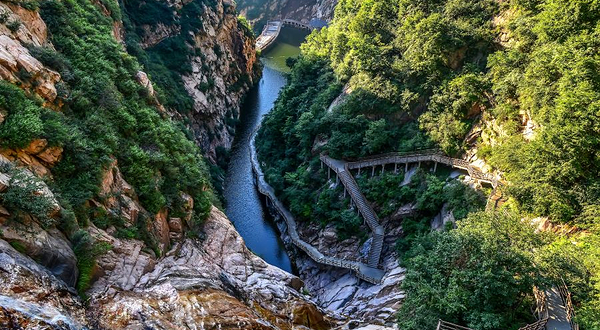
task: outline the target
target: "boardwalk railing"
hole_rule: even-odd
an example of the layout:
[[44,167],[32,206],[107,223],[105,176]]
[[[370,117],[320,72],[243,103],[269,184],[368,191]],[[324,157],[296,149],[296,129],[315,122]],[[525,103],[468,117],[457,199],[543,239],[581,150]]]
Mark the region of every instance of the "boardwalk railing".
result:
[[546,319],[549,317],[549,313],[546,293],[542,290],[540,290],[536,287],[534,287],[533,291],[536,302],[536,308],[533,314],[539,320]]
[[477,180],[491,184],[495,188],[502,183],[490,173],[485,173],[471,165],[468,161],[463,160],[446,156],[436,150],[433,150],[424,150],[412,153],[391,153],[364,158],[353,162],[348,162],[348,169],[357,169],[376,166],[384,166],[388,164],[407,164],[425,162],[432,162],[444,164],[459,169],[466,170],[471,177]]
[[438,326],[437,326],[436,330],[472,330],[472,329],[455,324],[448,322],[444,321],[440,319],[438,322]]
[[566,316],[571,326],[571,330],[579,330],[579,325],[574,322],[575,315],[571,297],[571,294],[568,289],[564,279],[561,279],[562,284],[558,286],[559,293],[566,309]]
[[[473,330],[473,329],[448,322],[439,319],[436,330]],[[519,330],[542,330],[545,328],[549,318],[545,318],[537,321],[537,322],[527,325],[523,327],[519,328]]]
[[260,193],[268,197],[274,207],[282,217],[287,225],[288,233],[293,244],[307,254],[310,258],[319,263],[323,264],[352,270],[359,278],[371,283],[376,284],[380,284],[384,274],[383,271],[359,262],[342,259],[323,255],[318,249],[301,239],[297,231],[297,224],[294,217],[291,213],[276,196],[274,190],[266,181],[258,160],[255,144],[255,138],[257,129],[250,137],[250,144],[251,162],[256,178],[256,185]]
[[519,328],[519,330],[544,330],[548,321],[548,317],[541,319],[536,322],[527,325],[523,327]]
[[492,185],[493,191],[487,202],[486,209],[492,209],[502,204],[505,200],[501,190],[502,182],[491,173],[485,173],[473,166],[467,161],[460,159],[449,157],[443,154],[438,149],[426,149],[413,152],[400,152],[377,155],[364,158],[347,163],[347,170],[358,169],[360,174],[360,169],[368,167],[372,167],[374,172],[376,166],[380,166],[384,167],[389,164],[405,164],[407,171],[409,164],[425,162],[435,162],[434,170],[437,166],[437,162],[451,167],[467,171],[470,177],[480,182],[485,182]]
[[321,155],[320,160],[335,172],[349,194],[357,209],[373,233],[373,239],[370,248],[368,258],[368,265],[375,268],[378,266],[383,246],[384,234],[385,234],[383,226],[381,226],[377,215],[367,200],[361,192],[354,178],[351,174],[348,168],[348,163],[330,158],[326,155]]
[[311,30],[312,30],[315,28],[311,26],[302,22],[290,19],[284,19],[283,22],[286,25],[302,29]]

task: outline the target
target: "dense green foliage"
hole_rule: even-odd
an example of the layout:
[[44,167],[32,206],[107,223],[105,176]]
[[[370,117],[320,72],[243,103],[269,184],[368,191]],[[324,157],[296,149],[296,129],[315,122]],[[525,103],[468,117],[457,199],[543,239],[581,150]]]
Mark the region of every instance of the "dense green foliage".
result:
[[410,183],[406,185],[401,185],[404,179],[404,173],[396,174],[389,172],[370,178],[366,175],[358,178],[357,182],[366,198],[374,203],[376,209],[381,217],[389,216],[399,206],[415,202],[415,209],[425,216],[433,216],[438,213],[443,204],[449,203],[449,211],[452,211],[457,220],[464,218],[470,212],[480,210],[485,204],[484,196],[457,180],[446,180],[442,171],[439,176],[428,174],[420,169],[411,179]]
[[162,117],[152,103],[145,88],[137,83],[135,79],[139,66],[135,59],[125,53],[111,35],[112,18],[104,16],[99,8],[87,1],[50,1],[41,2],[41,13],[52,35],[52,41],[60,55],[42,56],[52,51],[46,49],[35,52],[45,64],[60,72],[65,82],[64,114],[53,114],[46,125],[52,127],[43,134],[51,144],[64,146],[64,158],[53,171],[59,191],[76,208],[96,194],[103,169],[115,156],[127,180],[134,185],[144,208],[153,213],[166,206],[173,207],[177,205],[180,191],[188,192],[197,199],[197,216],[202,217],[208,213],[210,195],[205,189],[207,182],[206,168],[199,151],[176,123]]
[[380,131],[380,135],[393,135],[393,128],[408,120],[415,119],[425,110],[429,110],[419,120],[422,129],[448,153],[456,153],[462,149],[461,141],[468,129],[473,116],[470,109],[484,102],[481,91],[485,85],[483,76],[486,66],[486,56],[492,49],[491,17],[498,11],[496,1],[434,1],[430,2],[414,1],[369,1],[347,0],[338,3],[334,22],[319,33],[313,34],[303,48],[304,55],[328,58],[338,77],[345,80],[354,91],[355,97],[351,111],[355,115],[362,114],[373,119],[384,117],[389,124],[387,131]]
[[519,120],[519,113],[526,113],[541,126],[533,141],[528,142],[521,138],[518,130],[509,131],[509,135],[498,148],[490,150],[492,163],[505,171],[508,180],[519,183],[511,191],[524,210],[537,214],[549,215],[556,219],[571,220],[579,213],[585,205],[598,205],[600,201],[600,139],[600,110],[600,58],[598,50],[600,37],[600,5],[597,1],[587,0],[570,1],[562,0],[549,0],[541,2],[530,11],[520,6],[509,28],[515,40],[515,46],[495,54],[490,59],[492,88],[497,106],[493,110],[494,116],[515,122]]
[[25,147],[35,138],[41,135],[44,125],[41,119],[42,112],[47,111],[40,107],[33,101],[27,98],[24,92],[17,87],[2,80],[0,83],[0,109],[7,111],[9,115],[4,125],[0,126],[0,142],[4,147],[15,148],[20,148]]
[[434,232],[417,240],[403,259],[408,271],[401,287],[409,293],[399,312],[399,326],[403,329],[420,329],[435,328],[438,318],[475,329],[515,329],[533,320],[529,313],[519,314],[534,302],[532,298],[532,287],[536,285],[543,289],[545,281],[540,267],[536,267],[535,249],[542,247],[544,243],[540,236],[535,234],[532,227],[522,222],[518,216],[498,213],[473,213],[466,219],[458,223],[458,229],[445,233]]
[[[481,208],[478,197],[457,184],[445,184],[429,176],[416,187],[398,185],[402,177],[389,175],[359,181],[369,200],[374,202],[379,214],[388,215],[407,202],[417,203],[419,215],[402,220],[406,235],[399,243],[399,249],[415,256],[405,259],[415,276],[406,288],[410,299],[401,324],[409,328],[424,329],[441,317],[478,328],[509,329],[508,321],[527,322],[520,313],[527,307],[532,285],[540,280],[532,269],[531,249],[538,248],[544,259],[537,260],[546,277],[557,284],[563,276],[573,291],[579,323],[591,329],[597,328],[600,307],[597,228],[600,200],[600,51],[600,3],[595,0],[455,0],[433,1],[407,0],[340,0],[334,21],[326,28],[312,34],[302,48],[303,54],[294,66],[288,83],[258,135],[259,157],[264,161],[267,178],[296,214],[316,215],[338,222],[343,209],[323,186],[315,159],[323,151],[334,157],[350,159],[392,151],[405,151],[436,147],[453,156],[476,144],[479,156],[503,173],[510,201],[507,205],[526,218],[544,216],[589,230],[590,234],[539,242],[539,237],[525,235],[534,245],[515,244],[501,235],[512,232],[504,226],[496,230],[475,217],[509,224],[513,217],[468,214]],[[468,218],[466,225],[447,234],[429,235],[413,245],[413,240],[428,230],[427,222],[445,201],[457,218]],[[508,287],[505,304],[482,294],[455,296],[471,290],[484,290],[487,286]],[[491,279],[485,269],[498,266],[529,272],[530,278],[510,270]],[[345,84],[351,92],[335,108],[327,110]],[[448,276],[440,282],[435,282],[424,267],[433,267]],[[479,262],[462,265],[453,250],[462,251]],[[527,120],[534,129],[531,135],[522,124]],[[458,274],[469,275],[463,284],[456,279]],[[332,205],[328,214],[319,204]],[[523,234],[531,229],[518,225]]]
[[44,227],[49,227],[53,225],[54,221],[50,216],[54,206],[50,197],[44,194],[44,184],[42,180],[27,172],[17,168],[12,167],[2,172],[7,173],[10,177],[9,185],[6,191],[0,194],[0,197],[5,207],[16,216],[23,212],[36,217]]
[[429,174],[422,170],[418,170],[412,177],[408,184],[402,185],[404,178],[404,173],[396,174],[389,172],[370,178],[366,176],[359,177],[357,181],[366,198],[373,203],[375,209],[380,217],[390,216],[402,206],[415,208],[411,214],[402,218],[403,237],[398,240],[397,245],[398,252],[404,253],[412,244],[414,240],[421,235],[430,231],[430,222],[446,204],[446,211],[451,212],[455,220],[463,220],[469,213],[482,210],[485,205],[485,198],[480,192],[476,192],[460,181],[453,179],[446,179],[447,173],[441,170],[438,175]]
[[[573,220],[585,205],[598,204],[600,197],[598,150],[598,121],[599,80],[598,73],[598,4],[591,0],[570,1],[562,0],[498,2],[487,0],[421,2],[414,0],[381,1],[344,0],[338,3],[335,19],[329,27],[311,35],[303,48],[303,57],[293,75],[303,75],[303,82],[294,79],[281,99],[288,109],[274,112],[272,116],[281,120],[276,129],[287,123],[286,132],[301,134],[301,139],[289,133],[284,140],[272,130],[264,133],[270,140],[285,141],[285,145],[264,156],[270,163],[283,155],[305,156],[316,136],[328,142],[322,149],[337,157],[353,157],[390,151],[430,147],[432,142],[449,154],[459,153],[466,148],[465,138],[476,118],[495,120],[497,125],[485,128],[486,136],[493,137],[496,147],[482,146],[479,154],[505,173],[508,180],[521,183],[510,187],[510,191],[521,210],[566,221]],[[324,114],[325,105],[306,111],[318,98],[331,99],[333,82],[347,84],[354,92],[332,113]],[[531,118],[538,127],[532,142],[523,138],[520,123],[524,116]],[[498,29],[511,38],[507,44],[498,44]],[[328,84],[310,82],[315,74]],[[503,18],[495,26],[491,19],[501,13]],[[566,18],[558,24],[551,17]],[[290,127],[297,122],[303,123],[301,127]]]

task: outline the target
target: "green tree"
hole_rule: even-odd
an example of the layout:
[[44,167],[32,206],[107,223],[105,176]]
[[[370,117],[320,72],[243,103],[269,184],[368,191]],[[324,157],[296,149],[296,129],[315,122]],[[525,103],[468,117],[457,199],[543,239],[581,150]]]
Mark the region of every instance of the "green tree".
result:
[[408,271],[401,287],[406,290],[407,296],[398,314],[400,329],[418,329],[435,328],[438,318],[477,329],[516,329],[519,325],[530,321],[529,306],[534,285],[544,285],[544,279],[535,264],[534,249],[543,246],[543,240],[534,233],[533,228],[521,221],[520,217],[512,214],[494,213],[475,213],[458,223],[458,229],[446,233],[435,232],[422,237],[414,243],[403,259]]

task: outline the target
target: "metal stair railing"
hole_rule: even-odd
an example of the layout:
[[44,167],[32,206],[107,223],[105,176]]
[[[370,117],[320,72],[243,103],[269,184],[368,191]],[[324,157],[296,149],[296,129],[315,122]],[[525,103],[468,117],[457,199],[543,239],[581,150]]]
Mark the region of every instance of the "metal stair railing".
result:
[[349,194],[357,209],[373,233],[373,239],[367,260],[369,266],[375,268],[379,265],[379,261],[381,257],[381,253],[383,248],[384,230],[383,226],[381,226],[377,215],[361,192],[355,179],[350,173],[347,163],[343,162],[343,167],[340,168],[340,161],[336,161],[325,155],[320,155],[320,160],[324,162],[329,168],[333,169]]

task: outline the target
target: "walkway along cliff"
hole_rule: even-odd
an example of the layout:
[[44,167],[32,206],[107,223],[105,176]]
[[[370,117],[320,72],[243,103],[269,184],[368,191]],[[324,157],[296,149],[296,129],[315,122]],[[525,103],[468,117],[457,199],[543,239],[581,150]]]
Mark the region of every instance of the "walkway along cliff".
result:
[[297,229],[297,225],[294,217],[289,210],[287,210],[280,200],[276,197],[274,189],[265,181],[263,173],[258,160],[255,144],[256,130],[250,138],[250,148],[253,170],[256,176],[256,184],[260,193],[266,196],[281,215],[286,222],[288,233],[294,245],[306,252],[308,256],[317,262],[323,264],[353,270],[358,277],[368,282],[375,284],[379,284],[385,273],[381,270],[363,263],[325,256],[314,247],[301,239],[298,234]]
[[464,160],[451,158],[434,151],[428,151],[408,154],[394,153],[370,157],[353,162],[347,162],[331,158],[326,155],[321,155],[320,160],[337,174],[336,181],[339,179],[345,187],[344,193],[348,192],[353,203],[373,233],[373,239],[368,256],[368,264],[325,256],[314,247],[301,239],[297,232],[297,225],[294,217],[277,198],[273,189],[265,180],[257,155],[255,144],[256,130],[250,138],[250,148],[253,170],[257,179],[256,184],[260,193],[265,195],[285,220],[293,244],[304,251],[314,260],[319,263],[353,270],[358,277],[374,284],[380,283],[385,271],[377,269],[383,248],[384,228],[380,224],[378,217],[360,190],[350,171],[354,169],[359,169],[371,166],[374,172],[376,166],[383,166],[383,170],[387,164],[395,164],[395,171],[397,171],[397,164],[405,164],[427,162],[435,162],[434,171],[437,167],[438,162],[449,166],[467,171],[472,178],[478,181],[489,183],[495,188],[501,185],[500,181],[491,174],[484,173],[474,167]]
[[317,27],[294,20],[288,19],[281,20],[273,21],[268,21],[260,35],[256,40],[256,49],[262,52],[266,50],[271,46],[272,46],[277,39],[281,31],[282,25],[290,26],[296,28],[310,31],[316,29]]

